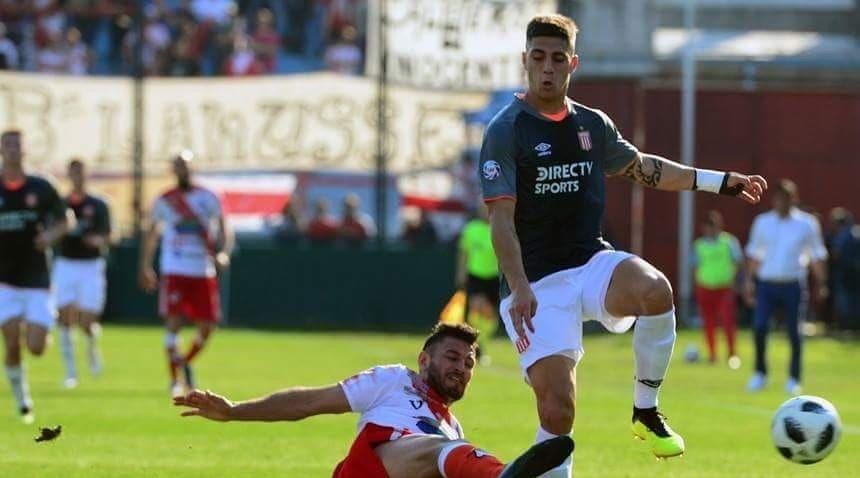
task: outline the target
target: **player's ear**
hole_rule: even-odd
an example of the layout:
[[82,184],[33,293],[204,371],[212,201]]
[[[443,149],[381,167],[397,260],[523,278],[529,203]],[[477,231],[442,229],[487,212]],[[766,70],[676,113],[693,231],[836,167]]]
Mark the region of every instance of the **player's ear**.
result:
[[430,354],[426,351],[423,350],[419,353],[418,360],[420,370],[424,370],[429,364],[431,359]]
[[571,74],[575,72],[578,67],[580,60],[579,55],[575,54],[571,57],[570,64],[570,72]]

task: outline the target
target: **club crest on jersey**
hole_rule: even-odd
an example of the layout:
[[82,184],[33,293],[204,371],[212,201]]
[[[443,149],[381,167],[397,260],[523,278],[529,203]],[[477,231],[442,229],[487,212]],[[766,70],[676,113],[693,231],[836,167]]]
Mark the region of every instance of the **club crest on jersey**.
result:
[[517,340],[515,345],[518,352],[520,354],[524,353],[529,347],[530,346],[530,342],[527,336],[524,335]]
[[25,202],[26,206],[32,208],[36,207],[38,200],[37,196],[33,193],[28,193],[25,198]]
[[548,156],[552,154],[551,145],[547,143],[542,142],[533,148],[537,152],[537,156],[540,157]]
[[577,133],[581,149],[585,151],[590,151],[592,148],[592,143],[591,139],[590,132],[586,130],[582,130]]
[[489,160],[484,163],[482,167],[482,173],[484,177],[488,180],[494,180],[500,176],[501,172],[501,168],[498,162],[493,160]]

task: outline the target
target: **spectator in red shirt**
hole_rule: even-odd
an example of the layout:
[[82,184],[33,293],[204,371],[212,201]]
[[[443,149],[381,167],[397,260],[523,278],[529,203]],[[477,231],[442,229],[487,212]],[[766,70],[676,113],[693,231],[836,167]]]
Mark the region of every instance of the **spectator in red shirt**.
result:
[[326,199],[322,198],[315,203],[314,211],[314,215],[307,227],[307,236],[311,241],[318,242],[325,242],[332,241],[337,238],[338,232],[338,225],[336,221],[329,213],[329,204]]
[[339,228],[339,236],[349,242],[358,243],[364,242],[368,238],[376,235],[376,227],[372,218],[368,215],[360,210],[360,201],[358,196],[354,194],[350,194],[344,198],[343,216]]
[[267,9],[262,9],[257,12],[255,32],[252,34],[253,47],[256,52],[261,63],[264,65],[266,73],[272,73],[275,69],[277,52],[281,44],[281,40],[280,36],[274,27],[274,17],[271,11]]
[[253,76],[262,74],[266,72],[265,67],[251,47],[248,37],[243,34],[236,34],[234,38],[234,49],[225,62],[224,73],[229,76]]

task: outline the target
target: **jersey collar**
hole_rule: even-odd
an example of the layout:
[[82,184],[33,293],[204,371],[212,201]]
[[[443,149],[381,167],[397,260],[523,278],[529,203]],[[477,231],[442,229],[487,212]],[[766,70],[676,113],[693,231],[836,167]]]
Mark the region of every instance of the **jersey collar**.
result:
[[18,180],[12,181],[6,180],[4,179],[0,180],[5,188],[10,191],[17,191],[21,189],[25,185],[26,181],[26,177]]
[[73,192],[71,194],[70,192],[68,199],[69,203],[75,206],[76,206],[80,204],[85,201],[86,195],[87,194],[80,194]]
[[525,92],[517,92],[514,96],[519,105],[529,114],[545,121],[560,122],[569,116],[573,116],[577,114],[575,107],[575,103],[568,97],[564,97],[566,109],[560,110],[559,112],[551,114],[547,114],[539,111],[527,102],[525,100]]
[[437,392],[418,375],[414,374],[412,378],[412,383],[417,392],[427,401],[428,406],[438,418],[444,418],[445,420],[450,422],[450,417],[449,406],[439,393]]

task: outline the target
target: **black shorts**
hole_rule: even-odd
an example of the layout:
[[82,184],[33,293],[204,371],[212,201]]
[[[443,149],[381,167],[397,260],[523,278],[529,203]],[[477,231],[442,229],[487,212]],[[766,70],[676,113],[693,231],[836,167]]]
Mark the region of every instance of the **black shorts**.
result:
[[483,279],[469,274],[466,281],[466,288],[467,296],[481,295],[487,298],[494,307],[498,307],[500,298],[500,285],[498,277],[487,279]]

